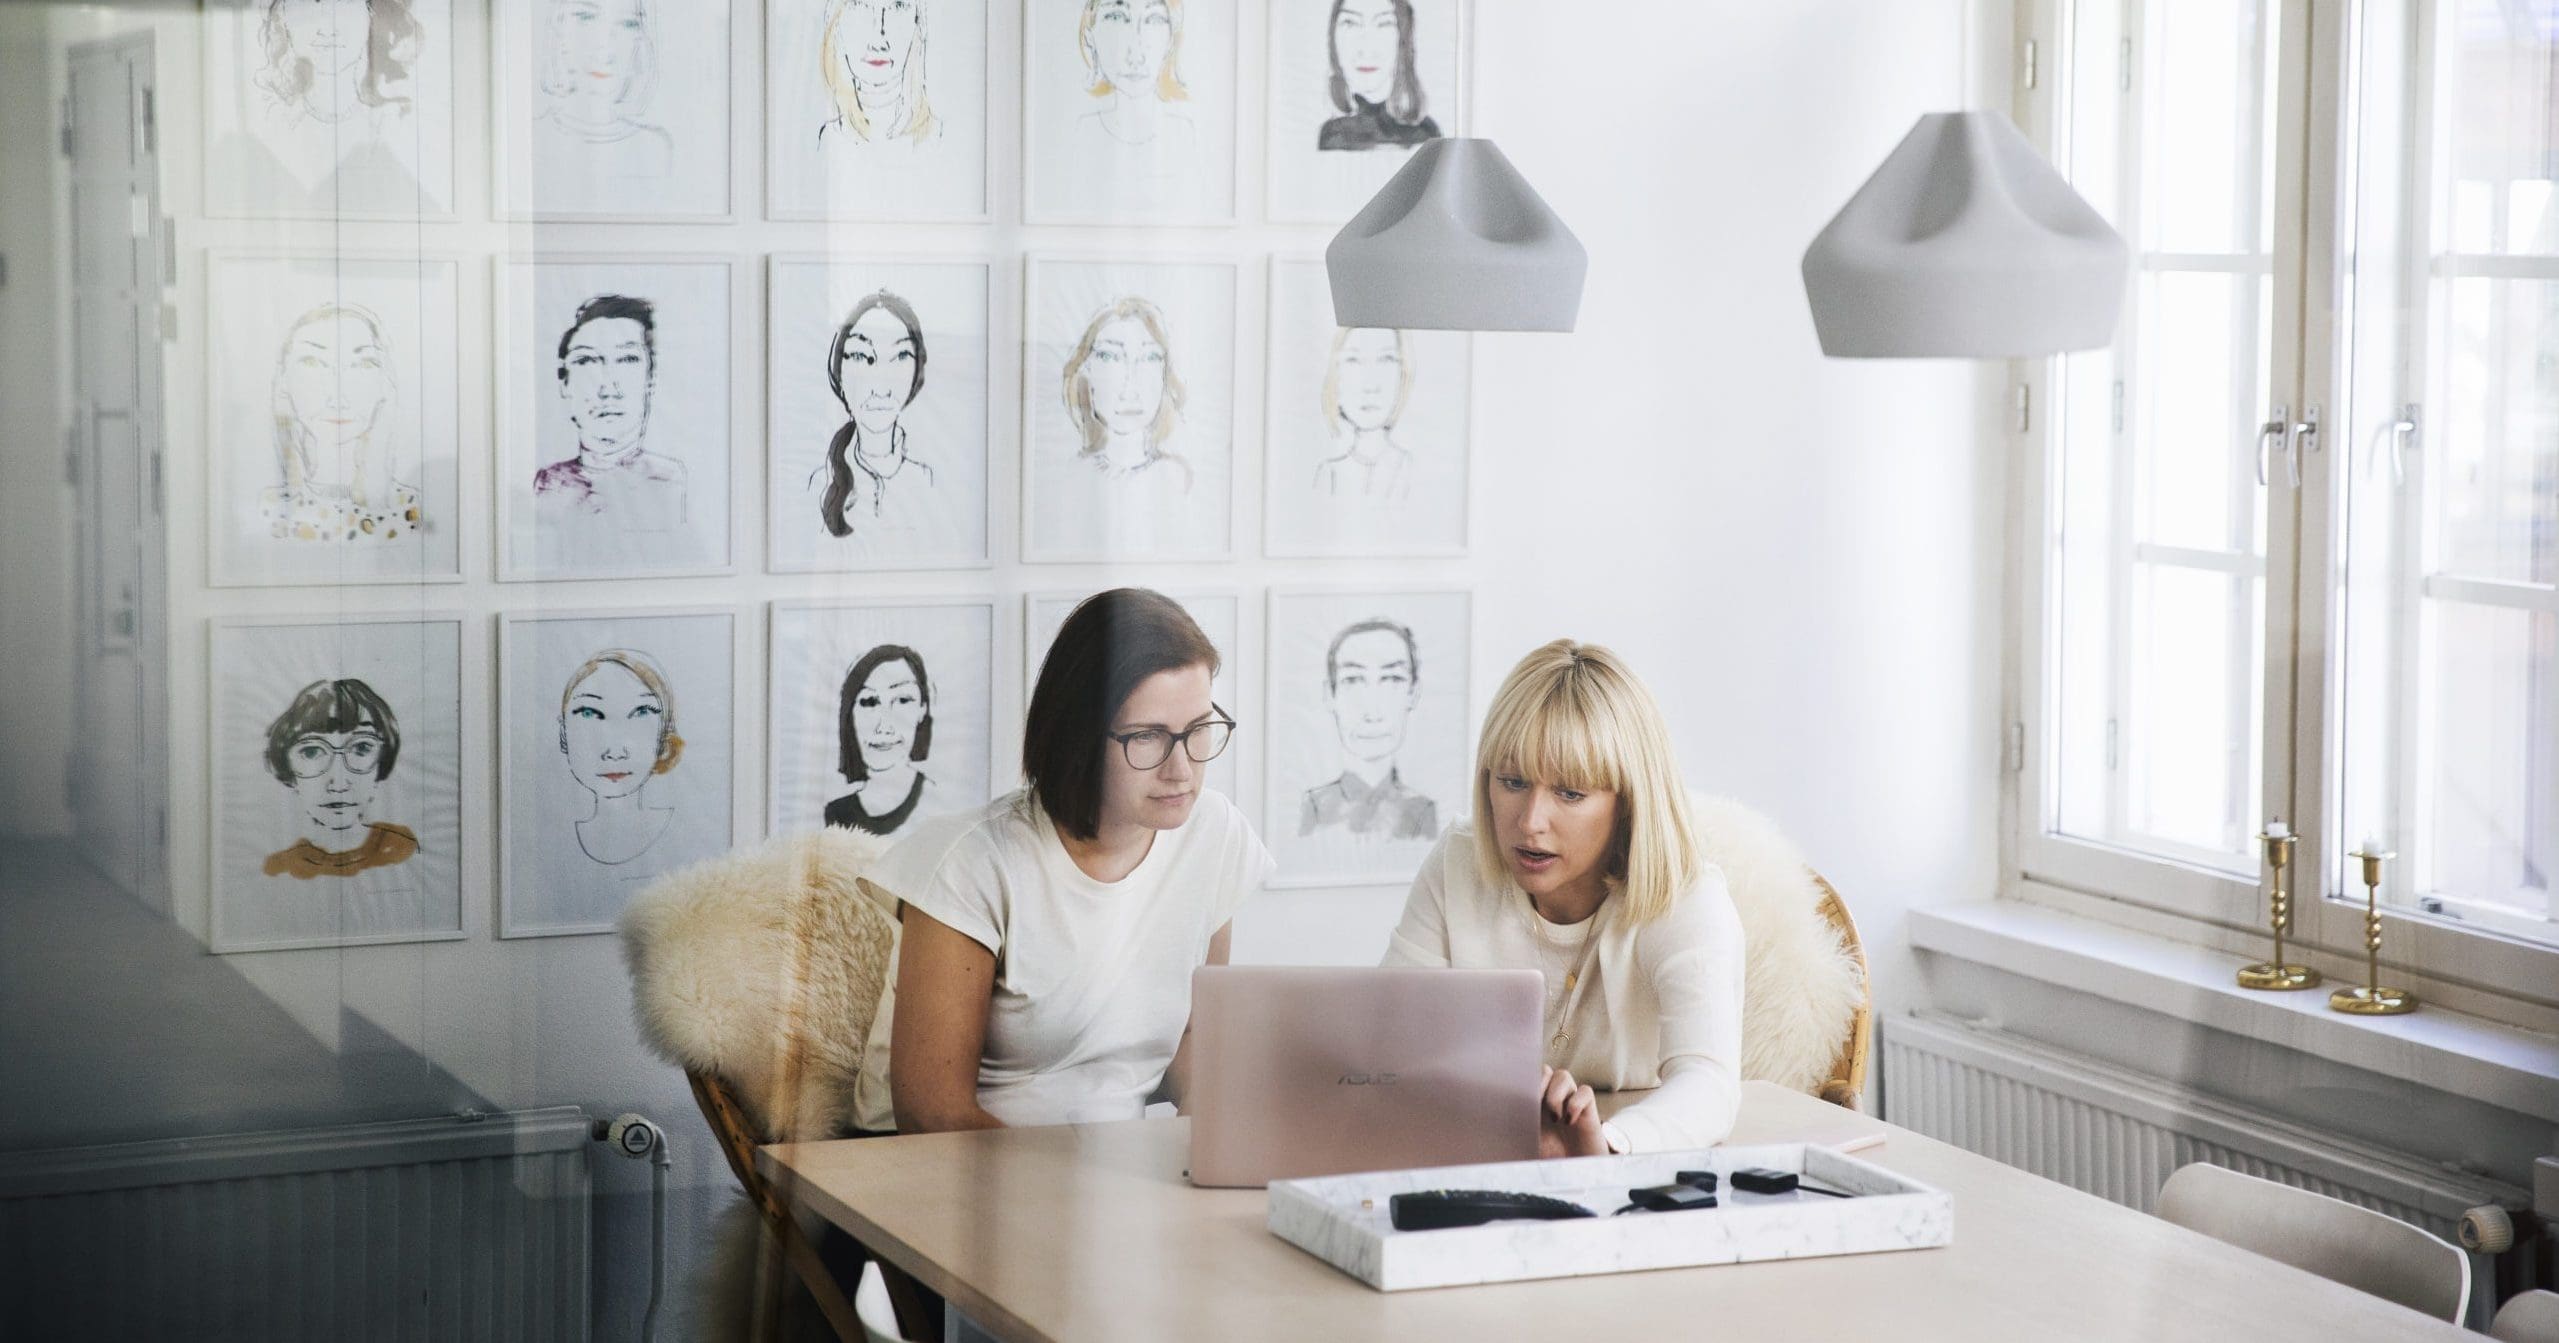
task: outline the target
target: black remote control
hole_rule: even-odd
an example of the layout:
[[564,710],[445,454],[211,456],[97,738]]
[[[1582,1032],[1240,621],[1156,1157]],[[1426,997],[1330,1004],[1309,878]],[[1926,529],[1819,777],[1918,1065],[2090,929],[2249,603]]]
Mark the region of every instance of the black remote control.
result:
[[1538,1194],[1482,1190],[1435,1190],[1391,1195],[1390,1200],[1390,1223],[1400,1232],[1473,1226],[1496,1220],[1523,1219],[1549,1220],[1596,1217],[1591,1209],[1557,1198]]

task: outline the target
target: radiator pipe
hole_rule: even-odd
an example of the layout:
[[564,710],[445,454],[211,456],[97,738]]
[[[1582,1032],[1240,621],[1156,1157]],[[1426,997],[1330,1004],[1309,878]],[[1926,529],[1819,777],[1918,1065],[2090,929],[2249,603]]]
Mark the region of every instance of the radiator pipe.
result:
[[610,1121],[596,1121],[592,1135],[626,1157],[650,1159],[652,1186],[652,1253],[649,1297],[643,1320],[642,1343],[654,1343],[655,1327],[663,1296],[666,1264],[667,1178],[672,1162],[664,1131],[644,1116],[627,1112]]

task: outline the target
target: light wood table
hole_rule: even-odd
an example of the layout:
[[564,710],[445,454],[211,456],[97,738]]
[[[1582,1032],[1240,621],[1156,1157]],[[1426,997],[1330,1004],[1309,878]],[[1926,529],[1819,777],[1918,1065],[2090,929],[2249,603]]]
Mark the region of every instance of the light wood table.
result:
[[2478,1343],[2476,1334],[1973,1154],[1769,1085],[1748,1084],[1734,1142],[1779,1142],[1882,1129],[1888,1140],[1857,1155],[1950,1192],[1955,1204],[1955,1241],[1936,1249],[1381,1294],[1268,1233],[1264,1192],[1194,1189],[1185,1181],[1189,1124],[1177,1119],[782,1145],[762,1149],[761,1166],[804,1204],[863,1241],[1002,1338],[1022,1341],[1277,1340],[1347,1343],[1359,1340],[1650,1338],[2099,1341],[2433,1340]]

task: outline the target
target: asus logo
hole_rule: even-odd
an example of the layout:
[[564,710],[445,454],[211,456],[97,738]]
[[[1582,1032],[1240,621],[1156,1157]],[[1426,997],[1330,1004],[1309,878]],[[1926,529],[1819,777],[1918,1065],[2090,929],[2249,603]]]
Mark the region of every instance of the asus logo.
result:
[[1398,1081],[1398,1073],[1346,1073],[1338,1079],[1337,1085],[1354,1086],[1383,1085],[1392,1085]]

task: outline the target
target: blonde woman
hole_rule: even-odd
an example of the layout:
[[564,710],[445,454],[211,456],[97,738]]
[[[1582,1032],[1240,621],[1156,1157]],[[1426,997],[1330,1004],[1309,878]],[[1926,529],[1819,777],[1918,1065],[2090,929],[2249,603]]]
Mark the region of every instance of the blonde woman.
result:
[[1063,402],[1079,439],[1079,456],[1110,479],[1147,478],[1170,480],[1176,493],[1187,494],[1193,480],[1189,463],[1164,445],[1178,428],[1187,391],[1172,362],[1169,328],[1163,313],[1151,301],[1134,296],[1121,299],[1093,315],[1061,373]]
[[[1721,873],[1703,855],[1663,719],[1650,693],[1613,652],[1559,639],[1528,654],[1505,679],[1487,716],[1479,746],[1472,819],[1452,825],[1423,864],[1385,959],[1386,965],[1537,968],[1547,979],[1542,1155],[1556,1156],[1675,1150],[1712,1145],[1729,1135],[1738,1105],[1744,956],[1740,925]],[[1658,1089],[1604,1124],[1597,1115],[1594,1089]]]
[[395,477],[398,389],[394,363],[378,316],[356,305],[326,303],[297,317],[280,345],[271,390],[271,412],[282,484],[261,491],[259,509],[274,539],[294,541],[343,542],[393,541],[422,527],[418,491]]
[[1086,75],[1086,94],[1098,104],[1078,118],[1075,131],[1081,155],[1142,151],[1167,172],[1178,168],[1197,155],[1199,130],[1184,104],[1190,95],[1178,68],[1185,18],[1182,0],[1083,0],[1076,36]]

